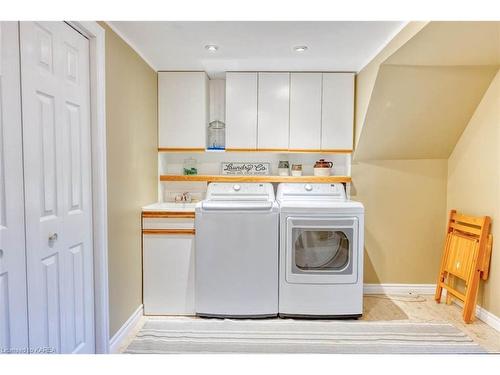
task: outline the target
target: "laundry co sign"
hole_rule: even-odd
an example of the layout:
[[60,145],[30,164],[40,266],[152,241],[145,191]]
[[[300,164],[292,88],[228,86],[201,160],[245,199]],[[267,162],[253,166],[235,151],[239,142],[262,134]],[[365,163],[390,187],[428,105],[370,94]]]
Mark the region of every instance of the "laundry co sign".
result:
[[270,163],[264,162],[221,162],[221,174],[224,175],[270,175]]

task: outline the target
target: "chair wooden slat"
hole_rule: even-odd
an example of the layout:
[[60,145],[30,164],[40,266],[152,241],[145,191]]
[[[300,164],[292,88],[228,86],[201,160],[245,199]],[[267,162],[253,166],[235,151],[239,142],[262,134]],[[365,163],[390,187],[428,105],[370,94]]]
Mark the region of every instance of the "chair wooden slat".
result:
[[454,223],[450,223],[450,227],[456,230],[460,231],[464,233],[471,234],[478,236],[481,235],[481,228],[479,227],[472,226],[468,226],[455,222]]
[[465,299],[465,295],[454,289],[447,284],[443,283],[440,283],[440,286],[446,289],[449,294],[454,296],[458,298],[462,301],[466,300]]
[[456,213],[456,210],[455,212],[451,217],[452,220],[458,222],[466,223],[471,225],[482,226],[484,223],[484,217],[479,217],[467,216],[462,214]]

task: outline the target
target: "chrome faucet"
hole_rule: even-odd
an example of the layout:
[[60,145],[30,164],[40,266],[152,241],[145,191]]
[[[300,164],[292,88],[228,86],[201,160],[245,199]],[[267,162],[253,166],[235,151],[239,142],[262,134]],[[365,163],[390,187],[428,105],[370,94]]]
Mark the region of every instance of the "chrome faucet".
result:
[[178,202],[190,203],[192,200],[191,194],[188,192],[184,192],[181,194],[179,194],[175,196],[175,201]]

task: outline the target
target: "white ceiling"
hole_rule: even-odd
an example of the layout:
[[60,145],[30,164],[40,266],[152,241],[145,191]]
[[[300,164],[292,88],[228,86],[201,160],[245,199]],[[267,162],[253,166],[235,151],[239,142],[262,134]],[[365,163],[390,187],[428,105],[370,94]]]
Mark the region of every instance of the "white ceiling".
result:
[[[226,71],[360,71],[406,23],[402,22],[373,21],[283,22],[230,22],[114,21],[107,23],[125,40],[156,70],[206,70],[212,78],[221,76]],[[211,53],[203,47],[208,44],[215,44],[219,46],[218,52]],[[293,46],[306,45],[309,49],[303,53],[293,52]]]

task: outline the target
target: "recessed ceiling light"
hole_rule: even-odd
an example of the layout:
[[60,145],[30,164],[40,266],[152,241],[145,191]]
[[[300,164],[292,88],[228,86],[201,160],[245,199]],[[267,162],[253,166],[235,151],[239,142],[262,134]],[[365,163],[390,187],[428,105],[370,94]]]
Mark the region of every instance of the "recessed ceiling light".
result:
[[308,48],[307,46],[297,46],[293,47],[293,49],[295,52],[304,52],[309,49]]
[[215,52],[220,48],[216,45],[207,45],[206,44],[205,49],[211,52]]

